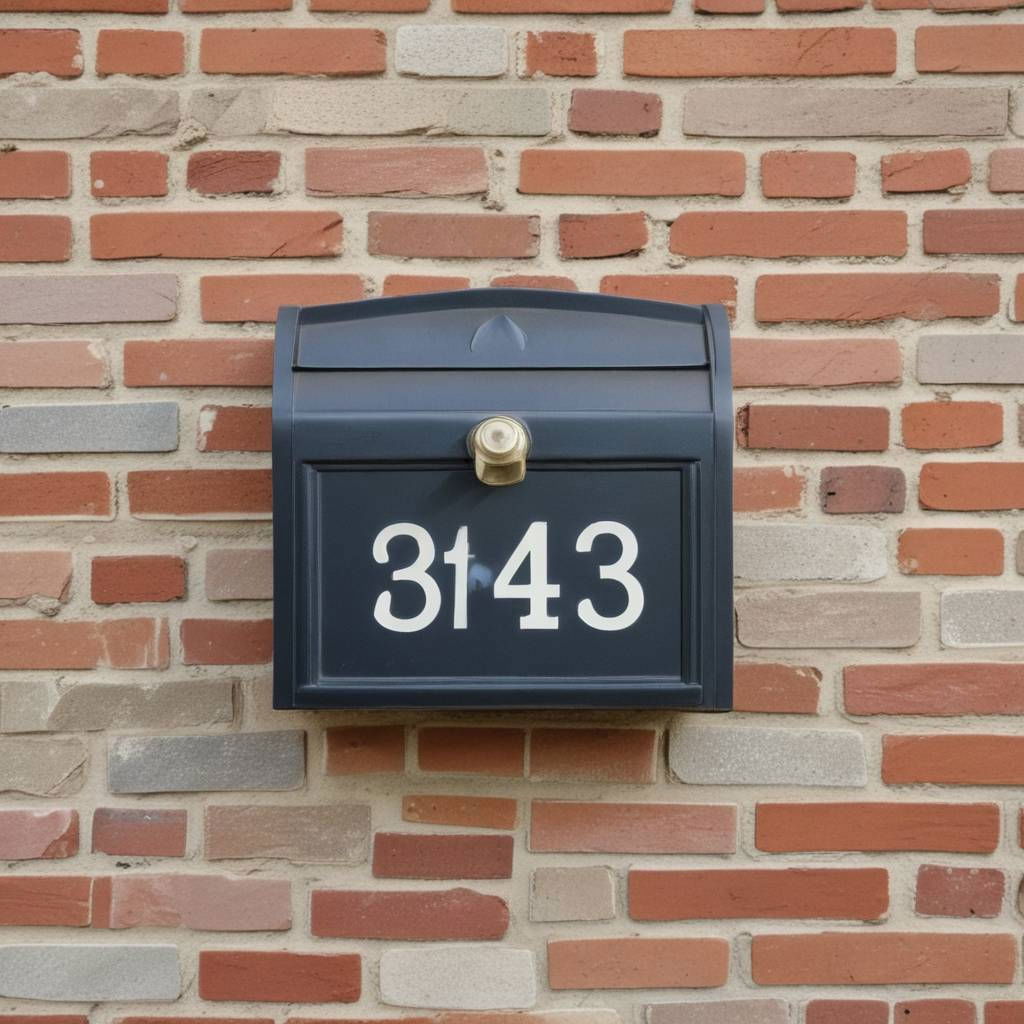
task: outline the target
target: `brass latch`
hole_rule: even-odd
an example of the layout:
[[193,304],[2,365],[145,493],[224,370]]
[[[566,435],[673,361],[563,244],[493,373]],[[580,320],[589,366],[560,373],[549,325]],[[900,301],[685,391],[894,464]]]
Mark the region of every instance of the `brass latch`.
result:
[[517,483],[524,479],[526,471],[526,461],[530,446],[530,439],[525,425],[515,418],[504,415],[496,415],[482,421],[470,431],[467,440],[468,450],[473,457],[476,476],[482,483],[493,486],[503,486]]

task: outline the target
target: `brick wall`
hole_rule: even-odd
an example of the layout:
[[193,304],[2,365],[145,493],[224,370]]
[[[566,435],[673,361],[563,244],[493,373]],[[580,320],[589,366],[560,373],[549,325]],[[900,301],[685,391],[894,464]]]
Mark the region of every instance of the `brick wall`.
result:
[[[0,518],[0,1024],[142,1024],[200,1016],[282,1024],[317,1018],[480,1024],[482,1010],[532,1009],[524,1024],[1004,1024],[1020,1024],[1020,787],[1024,782],[1024,593],[1018,573],[1024,480],[1016,386],[1024,383],[1024,78],[1024,13],[1005,0],[680,0],[544,0],[336,0],[100,0],[0,0],[0,323]],[[279,303],[313,303],[494,283],[536,285],[726,305],[734,318],[737,398],[737,710],[733,715],[357,715],[270,712],[269,397],[272,322]]]

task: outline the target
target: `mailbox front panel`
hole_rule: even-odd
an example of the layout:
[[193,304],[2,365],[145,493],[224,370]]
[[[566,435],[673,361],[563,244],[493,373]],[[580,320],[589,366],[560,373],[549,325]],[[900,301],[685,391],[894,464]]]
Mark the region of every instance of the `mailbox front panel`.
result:
[[[722,661],[724,627],[731,664],[731,623],[718,620],[723,595],[714,578],[714,561],[723,557],[715,498],[721,499],[710,369],[697,363],[691,329],[683,365],[669,366],[619,366],[557,366],[557,348],[547,345],[529,370],[529,347],[508,355],[489,348],[490,366],[472,370],[472,356],[446,371],[442,352],[401,358],[391,368],[383,351],[358,355],[359,366],[343,366],[344,350],[332,360],[324,318],[316,324],[315,367],[297,367],[302,327],[279,324],[275,409],[275,707],[729,707],[730,675]],[[465,440],[477,423],[498,412],[524,423],[531,443],[525,478],[512,486],[487,486],[478,479]],[[510,299],[537,304],[538,293],[487,293],[498,309],[471,310],[461,341],[468,353],[474,332],[496,316],[525,320]],[[377,300],[354,306],[408,306],[410,300]],[[385,317],[373,326],[387,348]]]

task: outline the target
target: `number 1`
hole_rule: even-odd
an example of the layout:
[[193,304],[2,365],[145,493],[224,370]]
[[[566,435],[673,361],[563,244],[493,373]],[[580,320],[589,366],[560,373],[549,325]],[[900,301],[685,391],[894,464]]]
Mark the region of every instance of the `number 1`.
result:
[[443,563],[454,566],[454,602],[453,629],[467,629],[468,564],[470,556],[467,526],[462,526],[458,529],[454,544],[443,556]]

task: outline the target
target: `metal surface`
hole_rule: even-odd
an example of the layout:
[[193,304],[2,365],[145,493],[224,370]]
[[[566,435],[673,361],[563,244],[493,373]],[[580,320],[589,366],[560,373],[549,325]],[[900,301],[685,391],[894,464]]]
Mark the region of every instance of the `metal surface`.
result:
[[[670,707],[723,711],[731,706],[732,630],[731,517],[731,391],[725,311],[580,294],[494,289],[281,310],[278,322],[274,388],[275,707]],[[521,425],[529,444],[524,477],[512,487],[480,486],[474,432],[497,414]],[[524,438],[491,446],[491,456],[519,448]]]

